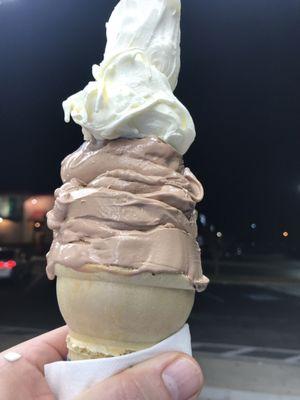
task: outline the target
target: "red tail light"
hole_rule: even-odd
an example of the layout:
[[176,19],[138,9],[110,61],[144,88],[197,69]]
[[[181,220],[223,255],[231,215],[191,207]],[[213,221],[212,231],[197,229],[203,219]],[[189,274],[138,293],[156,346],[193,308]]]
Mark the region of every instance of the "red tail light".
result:
[[6,264],[6,268],[11,269],[12,269],[16,267],[16,262],[14,260],[10,260],[5,263]]
[[3,268],[7,269],[11,269],[15,268],[17,264],[16,265],[16,261],[12,260],[7,260],[9,261],[0,261],[0,269],[4,269]]

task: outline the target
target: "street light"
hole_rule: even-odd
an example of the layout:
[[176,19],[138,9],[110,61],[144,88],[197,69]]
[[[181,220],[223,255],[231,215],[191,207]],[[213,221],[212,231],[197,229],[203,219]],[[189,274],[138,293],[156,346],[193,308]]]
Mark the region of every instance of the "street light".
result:
[[286,230],[285,232],[282,233],[284,234],[282,234],[284,238],[286,238],[290,235],[289,234]]

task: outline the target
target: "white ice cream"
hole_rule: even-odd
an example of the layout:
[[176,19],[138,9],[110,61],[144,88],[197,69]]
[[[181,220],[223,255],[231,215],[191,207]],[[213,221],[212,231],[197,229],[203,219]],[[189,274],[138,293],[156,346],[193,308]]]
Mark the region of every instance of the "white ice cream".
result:
[[136,138],[156,136],[173,146],[181,154],[185,154],[195,138],[195,129],[193,121],[188,111],[174,95],[172,91],[176,88],[180,66],[180,0],[121,0],[115,8],[107,25],[107,44],[103,62],[99,65],[93,65],[93,76],[95,80],[91,82],[81,91],[67,99],[63,104],[66,122],[70,122],[70,116],[78,124],[82,126],[83,133],[86,140],[93,138],[99,139]]

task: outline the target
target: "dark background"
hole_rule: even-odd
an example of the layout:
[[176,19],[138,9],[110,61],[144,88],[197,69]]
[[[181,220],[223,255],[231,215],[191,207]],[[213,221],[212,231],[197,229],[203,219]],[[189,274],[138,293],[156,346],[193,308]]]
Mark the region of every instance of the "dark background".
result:
[[[205,186],[206,197],[200,208],[224,235],[234,236],[238,240],[248,231],[251,223],[256,222],[258,239],[266,245],[279,245],[283,230],[289,230],[289,241],[297,247],[299,237],[300,171],[299,149],[300,113],[300,0],[183,0],[182,31],[182,69],[176,94],[192,113],[197,129],[197,139],[184,159]],[[79,90],[91,79],[91,65],[101,62],[105,44],[105,24],[116,2],[111,0],[1,0],[0,5],[0,74],[1,78],[0,131],[1,160],[0,187],[1,192],[51,192],[60,184],[59,169],[62,158],[82,143],[81,129],[74,124],[64,125],[61,102],[70,95]]]
[[[203,294],[198,295],[189,321],[194,342],[246,346],[293,351],[298,357],[300,346],[300,212],[300,139],[300,0],[182,0],[182,69],[176,94],[192,113],[197,129],[197,139],[185,157],[186,163],[204,184],[206,195],[198,210],[207,216],[207,225],[199,224],[199,238],[203,254],[203,270],[212,282]],[[91,66],[101,61],[105,45],[105,24],[117,0],[0,0],[0,194],[26,193],[16,200],[21,204],[42,193],[50,193],[61,184],[59,173],[61,160],[82,143],[81,128],[73,124],[66,125],[63,120],[62,101],[85,86],[92,79]],[[41,332],[63,324],[57,305],[54,282],[47,281],[45,274],[45,254],[49,246],[41,246],[46,221],[39,221],[39,228],[32,231],[32,242],[25,248],[16,244],[12,250],[18,263],[12,278],[0,280],[0,351]],[[276,354],[262,355],[274,361]],[[282,235],[284,231],[290,232],[287,238]],[[280,350],[276,357],[284,358]]]

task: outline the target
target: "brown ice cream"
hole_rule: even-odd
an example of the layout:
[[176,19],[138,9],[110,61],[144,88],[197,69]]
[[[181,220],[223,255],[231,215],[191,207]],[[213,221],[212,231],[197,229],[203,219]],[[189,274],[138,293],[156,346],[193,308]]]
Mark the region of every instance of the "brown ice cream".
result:
[[182,158],[173,147],[154,137],[141,139],[121,139],[104,142],[86,142],[76,151],[63,161],[61,174],[64,185],[55,192],[56,199],[54,208],[48,215],[48,225],[54,232],[54,240],[47,257],[48,261],[47,272],[50,279],[54,279],[56,263],[85,272],[85,265],[101,266],[106,266],[111,273],[133,275],[143,272],[183,274],[197,290],[203,290],[209,281],[202,274],[199,245],[196,240],[197,232],[195,204],[203,198],[203,187],[189,169],[184,167]]

